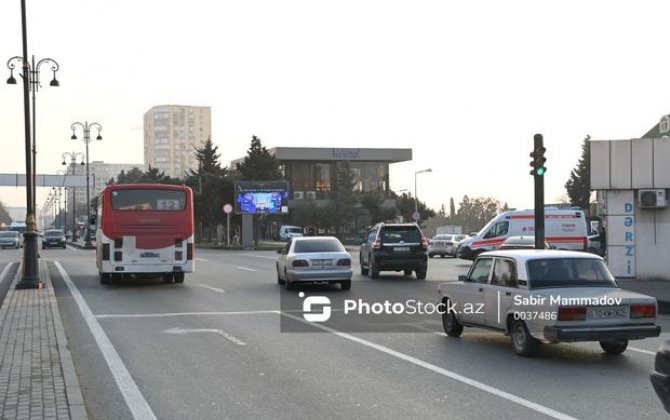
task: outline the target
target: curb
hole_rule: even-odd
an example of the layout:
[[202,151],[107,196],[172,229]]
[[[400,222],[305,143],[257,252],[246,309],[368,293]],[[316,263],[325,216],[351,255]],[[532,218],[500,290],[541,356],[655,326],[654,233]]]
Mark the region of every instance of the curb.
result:
[[61,367],[63,372],[65,387],[71,419],[78,420],[87,420],[88,416],[86,410],[71,354],[68,347],[68,342],[58,307],[52,282],[47,267],[47,261],[42,260],[40,263],[40,273],[48,293],[54,324],[58,349],[61,360]]

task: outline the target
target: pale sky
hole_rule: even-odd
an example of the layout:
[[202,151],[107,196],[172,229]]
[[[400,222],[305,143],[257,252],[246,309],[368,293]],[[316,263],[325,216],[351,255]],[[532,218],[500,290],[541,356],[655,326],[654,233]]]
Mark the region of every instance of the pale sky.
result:
[[[224,164],[245,154],[252,135],[258,135],[268,148],[279,146],[413,148],[414,161],[391,165],[391,189],[414,189],[414,172],[431,167],[434,172],[418,175],[418,198],[436,210],[453,196],[458,204],[463,196],[491,196],[520,209],[533,207],[533,184],[529,165],[533,134],[543,133],[547,150],[546,202],[557,201],[565,192],[563,186],[581,154],[580,145],[587,133],[594,139],[620,139],[640,137],[670,110],[669,58],[667,36],[670,1],[440,1],[198,0],[179,2],[168,0],[28,0],[28,54],[55,59],[60,65],[58,89],[48,86],[52,73],[46,65],[41,68],[42,87],[37,94],[38,173],[54,173],[61,168],[61,153],[85,150],[82,140],[70,140],[72,121],[100,122],[104,141],[92,143],[90,159],[121,163],[143,161],[143,115],[151,106],[169,104],[211,106],[213,141],[219,146]],[[22,84],[6,85],[8,58],[22,54],[20,0],[5,0],[0,15],[0,129],[1,136],[0,173],[25,171]],[[11,206],[25,206],[24,189],[0,187],[0,200]],[[38,191],[38,206],[43,204],[48,191]]]

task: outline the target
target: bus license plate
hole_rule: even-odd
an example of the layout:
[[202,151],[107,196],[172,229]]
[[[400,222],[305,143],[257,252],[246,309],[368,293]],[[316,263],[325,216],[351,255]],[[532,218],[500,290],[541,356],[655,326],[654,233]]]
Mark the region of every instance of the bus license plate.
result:
[[628,318],[628,312],[626,308],[620,307],[611,307],[599,308],[588,308],[588,319],[619,319]]

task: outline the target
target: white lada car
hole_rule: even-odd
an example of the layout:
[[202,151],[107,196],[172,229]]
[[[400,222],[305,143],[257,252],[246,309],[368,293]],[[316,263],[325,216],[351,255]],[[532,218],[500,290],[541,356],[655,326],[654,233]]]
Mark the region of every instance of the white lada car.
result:
[[585,341],[598,341],[605,353],[620,354],[626,350],[628,341],[658,336],[661,328],[656,325],[657,302],[656,298],[620,289],[602,258],[594,254],[571,251],[545,250],[508,250],[488,252],[480,255],[473,264],[467,276],[459,276],[459,282],[441,283],[438,289],[441,296],[443,328],[449,337],[459,337],[464,326],[490,328],[510,335],[512,349],[519,355],[528,356],[538,352],[540,342],[551,343]]

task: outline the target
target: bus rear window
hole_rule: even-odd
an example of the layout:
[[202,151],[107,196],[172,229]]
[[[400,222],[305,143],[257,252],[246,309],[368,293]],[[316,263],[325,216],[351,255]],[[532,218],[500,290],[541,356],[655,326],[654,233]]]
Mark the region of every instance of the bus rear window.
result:
[[115,190],[111,192],[111,205],[113,210],[128,211],[181,211],[185,209],[186,205],[186,193],[183,191],[156,189],[123,189],[119,190]]

